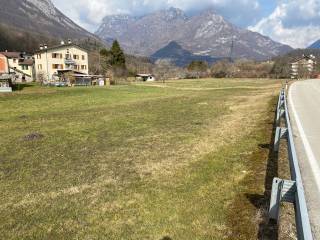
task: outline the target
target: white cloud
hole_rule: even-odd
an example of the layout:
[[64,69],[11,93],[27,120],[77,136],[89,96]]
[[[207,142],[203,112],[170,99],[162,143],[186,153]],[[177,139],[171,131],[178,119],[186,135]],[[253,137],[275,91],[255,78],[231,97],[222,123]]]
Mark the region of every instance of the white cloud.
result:
[[262,19],[254,26],[249,27],[250,30],[260,32],[261,34],[269,36],[275,40],[289,45],[296,48],[303,48],[308,46],[320,38],[320,4],[319,0],[284,0],[286,1],[281,1],[274,11],[267,17]]
[[202,1],[196,0],[79,0],[75,1],[57,0],[52,0],[55,5],[63,12],[69,16],[74,21],[92,32],[95,31],[98,26],[106,15],[110,15],[122,13],[129,13],[135,15],[140,15],[164,8],[175,7],[189,12],[202,10],[209,7],[213,7],[217,12],[221,14],[229,20],[241,26],[247,26],[254,21],[258,21],[261,13],[259,6],[258,0],[200,0]]

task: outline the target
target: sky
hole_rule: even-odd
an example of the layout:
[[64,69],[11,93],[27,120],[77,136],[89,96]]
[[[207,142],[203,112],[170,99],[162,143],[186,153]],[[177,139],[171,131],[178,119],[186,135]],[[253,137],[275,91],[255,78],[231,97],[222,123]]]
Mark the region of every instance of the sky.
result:
[[274,40],[291,46],[295,48],[303,48],[308,46],[320,38],[320,0],[79,0],[75,1],[57,0],[52,0],[56,7],[78,24],[91,32],[95,32],[102,20],[107,15],[122,14],[130,14],[139,16],[150,13],[154,11],[171,7],[179,8],[191,14],[210,8],[214,9],[218,13],[234,24],[262,34],[268,36]]

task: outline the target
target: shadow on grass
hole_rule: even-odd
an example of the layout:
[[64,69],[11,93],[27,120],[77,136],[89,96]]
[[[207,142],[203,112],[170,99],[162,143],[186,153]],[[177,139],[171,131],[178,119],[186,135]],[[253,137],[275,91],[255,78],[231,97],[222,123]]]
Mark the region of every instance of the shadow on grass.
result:
[[276,127],[276,112],[275,114],[274,120],[272,124],[273,126],[271,136],[270,143],[263,144],[259,144],[258,147],[265,149],[269,149],[268,159],[265,180],[264,187],[265,185],[265,190],[263,195],[255,194],[246,194],[247,199],[258,209],[261,211],[262,218],[262,222],[259,224],[259,228],[258,239],[262,240],[263,239],[278,239],[278,227],[276,223],[272,221],[269,221],[268,213],[270,201],[272,186],[273,178],[278,176],[278,153],[274,152],[274,142]]
[[173,239],[168,236],[166,236],[161,239],[162,240],[171,240]]
[[14,92],[15,91],[21,91],[25,88],[33,87],[36,85],[30,84],[21,83],[17,84],[13,84],[12,88]]

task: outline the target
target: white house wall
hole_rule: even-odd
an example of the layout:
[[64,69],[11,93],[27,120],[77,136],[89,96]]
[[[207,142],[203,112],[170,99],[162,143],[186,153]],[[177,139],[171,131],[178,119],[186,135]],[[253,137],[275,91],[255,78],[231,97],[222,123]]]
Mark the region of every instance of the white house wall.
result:
[[[67,68],[65,61],[67,53],[71,55],[71,59],[75,61],[75,65],[80,66],[79,69],[71,69],[85,74],[89,74],[88,65],[88,53],[80,48],[73,46],[65,46],[60,46],[62,47],[52,49],[44,50],[39,53],[35,53],[34,57],[35,61],[35,66],[36,78],[40,73],[48,80],[52,80],[53,75],[58,73],[58,70],[67,70],[72,68]],[[59,58],[53,58],[52,53],[57,53]],[[54,69],[52,65],[59,65],[59,69]],[[74,55],[79,56],[79,59],[74,59]],[[81,66],[85,66],[85,69],[82,69]],[[60,54],[62,54],[62,58],[60,58]],[[82,56],[85,56],[83,61]]]

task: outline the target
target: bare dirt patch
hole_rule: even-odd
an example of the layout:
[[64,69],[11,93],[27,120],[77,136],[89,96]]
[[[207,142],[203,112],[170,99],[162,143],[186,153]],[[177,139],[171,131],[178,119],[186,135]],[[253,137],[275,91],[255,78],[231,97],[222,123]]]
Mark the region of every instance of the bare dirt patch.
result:
[[44,138],[44,135],[40,133],[38,133],[34,132],[36,133],[31,133],[23,137],[23,140],[26,141],[33,141],[38,140]]

